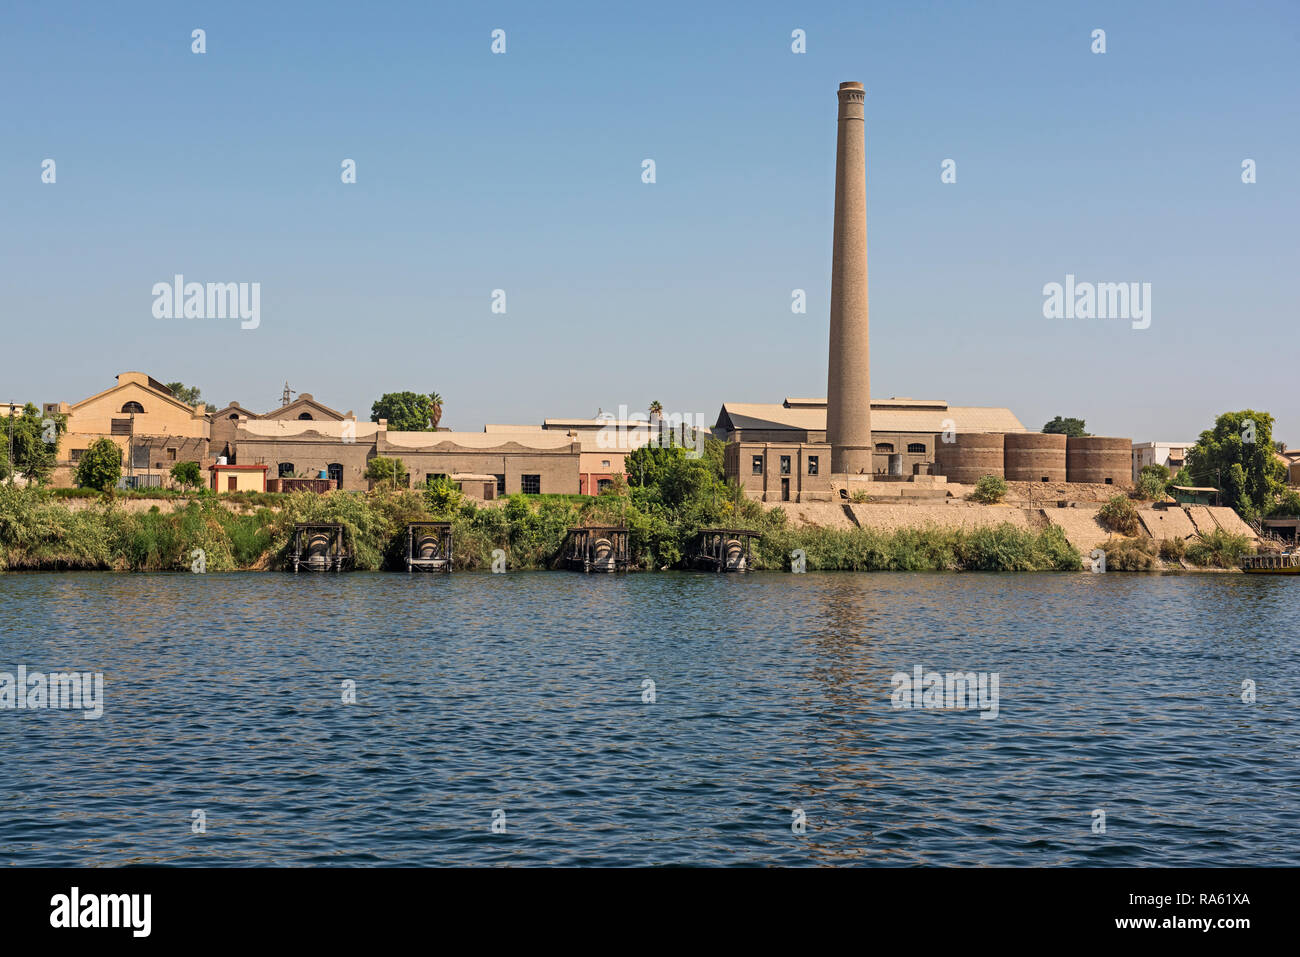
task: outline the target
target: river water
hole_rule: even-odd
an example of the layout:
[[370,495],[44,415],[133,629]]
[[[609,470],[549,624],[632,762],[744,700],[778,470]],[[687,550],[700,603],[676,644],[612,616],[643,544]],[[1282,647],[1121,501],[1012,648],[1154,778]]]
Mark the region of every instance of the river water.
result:
[[[409,575],[170,574],[1,574],[0,672],[103,672],[103,717],[56,709],[0,709],[0,863],[27,865],[201,864],[586,865],[1300,865],[1300,645],[1296,617],[1300,580],[1233,575],[1017,574],[644,574],[614,577],[559,573]],[[932,672],[987,673],[985,707],[894,707],[892,675]],[[1254,682],[1256,701],[1242,701],[1245,681]]]

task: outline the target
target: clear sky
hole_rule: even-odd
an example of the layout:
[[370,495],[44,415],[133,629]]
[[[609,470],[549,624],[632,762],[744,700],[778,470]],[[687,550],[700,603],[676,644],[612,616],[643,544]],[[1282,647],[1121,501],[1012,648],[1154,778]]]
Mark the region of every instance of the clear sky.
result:
[[[0,304],[0,400],[78,401],[128,369],[200,386],[207,401],[272,408],[285,384],[362,418],[383,391],[436,390],[445,398],[444,424],[463,429],[648,406],[714,416],[723,401],[767,402],[825,393],[837,84],[865,83],[873,393],[1009,407],[1032,429],[1056,414],[1086,418],[1090,432],[1159,440],[1193,439],[1220,411],[1253,407],[1278,416],[1278,437],[1300,447],[1296,278],[1300,236],[1300,5],[1290,2],[727,3],[48,3],[7,2],[0,9]],[[237,320],[154,319],[152,287],[180,272],[188,281],[261,283],[260,327],[242,331]],[[1152,283],[1150,328],[1121,320],[1043,318],[1044,284],[1083,281]],[[790,312],[795,288],[807,290],[807,314]],[[357,183],[341,183],[341,161],[356,160]],[[491,313],[492,290],[506,290],[506,314]],[[193,29],[206,30],[206,54],[191,53]],[[41,183],[43,159],[55,159],[57,182]],[[492,30],[506,31],[506,53],[491,53]],[[943,160],[955,160],[957,183],[940,182]],[[1105,29],[1106,53],[1091,53],[1093,29]],[[805,30],[807,53],[791,52],[793,29]],[[1257,183],[1240,181],[1245,158],[1256,161]],[[641,182],[645,158],[656,161],[656,183]]]

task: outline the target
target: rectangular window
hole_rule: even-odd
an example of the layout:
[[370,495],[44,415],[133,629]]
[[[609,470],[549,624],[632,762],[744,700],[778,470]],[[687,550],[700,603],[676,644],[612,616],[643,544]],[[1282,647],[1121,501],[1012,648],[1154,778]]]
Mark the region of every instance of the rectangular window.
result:
[[808,456],[808,475],[817,475],[819,466],[818,456]]
[[609,468],[611,464],[610,460],[601,460],[601,468]]
[[789,475],[791,470],[791,457],[788,455],[780,456],[780,474],[785,475]]
[[540,474],[525,474],[521,476],[521,489],[524,494],[540,494],[541,490]]
[[495,474],[496,484],[496,491],[498,495],[505,495],[505,488],[506,478],[504,474]]
[[115,435],[130,435],[132,432],[132,421],[128,418],[113,418],[111,421],[110,434]]
[[177,448],[167,448],[166,451],[168,460],[174,462],[177,458]]
[[752,459],[752,474],[757,475],[761,475],[763,472],[763,455],[754,455]]
[[71,449],[71,460],[74,464],[79,462],[84,451],[84,449]]
[[146,446],[137,446],[132,449],[132,463],[134,468],[149,468],[149,448]]

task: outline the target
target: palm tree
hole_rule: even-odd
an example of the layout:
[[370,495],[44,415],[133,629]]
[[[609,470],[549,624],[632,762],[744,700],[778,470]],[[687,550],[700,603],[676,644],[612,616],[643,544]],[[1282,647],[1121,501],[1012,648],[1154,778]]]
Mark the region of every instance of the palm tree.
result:
[[653,400],[649,406],[649,418],[648,429],[649,437],[652,439],[659,429],[657,424],[657,420],[661,419],[663,410],[662,404],[657,400]]
[[430,401],[432,430],[436,430],[442,416],[443,408],[443,398],[436,392],[431,392],[429,396]]

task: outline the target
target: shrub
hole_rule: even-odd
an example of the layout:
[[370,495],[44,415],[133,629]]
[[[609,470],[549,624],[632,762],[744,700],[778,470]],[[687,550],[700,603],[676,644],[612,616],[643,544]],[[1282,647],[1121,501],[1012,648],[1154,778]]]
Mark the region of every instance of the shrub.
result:
[[1181,538],[1167,539],[1160,541],[1159,552],[1160,558],[1168,562],[1178,562],[1183,558],[1186,552],[1186,541]]
[[1233,568],[1237,566],[1241,558],[1252,552],[1252,544],[1249,536],[1232,534],[1222,529],[1216,529],[1208,533],[1200,533],[1186,548],[1186,557],[1192,563],[1201,567]]
[[463,493],[450,478],[443,476],[428,482],[424,494],[429,507],[436,516],[447,516],[457,510],[464,499]]
[[1137,510],[1126,495],[1116,495],[1107,501],[1100,509],[1097,516],[1100,522],[1106,527],[1111,530],[1127,536],[1132,536],[1137,534],[1140,528],[1140,522]]
[[91,444],[82,455],[76,471],[76,483],[81,487],[105,491],[115,487],[121,476],[122,449],[108,438],[100,438]]
[[972,500],[987,504],[992,504],[1002,501],[1008,490],[1007,484],[1003,478],[992,475],[986,475],[979,479],[971,496]]
[[852,503],[859,504],[864,504],[870,502],[870,498],[869,493],[862,489],[857,489],[851,493],[850,500]]
[[1101,546],[1106,556],[1106,571],[1149,571],[1157,568],[1157,547],[1154,540],[1146,538],[1111,538]]

